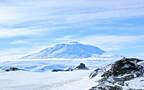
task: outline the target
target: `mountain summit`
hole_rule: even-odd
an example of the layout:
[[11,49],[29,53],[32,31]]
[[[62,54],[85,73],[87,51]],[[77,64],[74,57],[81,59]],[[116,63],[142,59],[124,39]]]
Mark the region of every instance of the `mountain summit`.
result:
[[97,47],[90,45],[82,44],[78,42],[70,42],[66,44],[57,44],[54,46],[50,48],[46,48],[46,49],[40,51],[40,52],[32,54],[33,55],[29,55],[22,58],[26,59],[40,59],[55,58],[86,58],[90,57],[94,55],[100,55],[104,53],[104,52],[106,52],[101,49]]

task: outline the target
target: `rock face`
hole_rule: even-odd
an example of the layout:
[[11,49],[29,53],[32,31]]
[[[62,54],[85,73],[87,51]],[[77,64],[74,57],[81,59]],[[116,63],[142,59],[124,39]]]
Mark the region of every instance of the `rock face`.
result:
[[102,71],[100,68],[98,68],[92,72],[89,76],[91,79],[97,75]]
[[80,63],[80,65],[79,65],[74,69],[77,70],[88,70],[88,69],[84,63]]
[[[100,74],[101,78],[96,82],[100,83],[96,86],[91,88],[90,90],[123,90],[123,87],[127,87],[128,88],[128,84],[125,82],[133,79],[134,79],[138,77],[142,77],[144,74],[144,67],[140,64],[139,63],[139,62],[143,61],[135,58],[124,58],[120,60],[119,60],[114,63],[110,65],[109,65],[110,67],[107,71],[106,68],[97,69],[93,72],[90,74],[90,78],[92,78],[96,77],[99,73],[100,70],[101,72]],[[134,89],[133,89],[131,90],[136,90]],[[126,89],[128,90],[130,89]]]
[[123,59],[118,61],[113,64],[111,70],[113,75],[116,76],[126,74],[130,74],[128,73],[134,72],[139,70],[139,65],[138,67],[137,62],[141,61],[133,58],[127,59],[129,58],[123,58]]

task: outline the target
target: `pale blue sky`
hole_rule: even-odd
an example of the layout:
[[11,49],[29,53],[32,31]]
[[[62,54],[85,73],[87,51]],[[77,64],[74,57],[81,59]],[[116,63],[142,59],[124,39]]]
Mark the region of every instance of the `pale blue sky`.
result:
[[0,3],[0,43],[1,41],[0,50],[0,59],[7,58],[20,57],[31,53],[36,52],[42,49],[50,46],[57,43],[71,41],[78,41],[82,43],[91,44],[99,47],[108,52],[113,52],[117,54],[136,57],[139,56],[144,56],[144,50],[143,52],[144,46],[144,0],[118,0],[120,1],[112,0],[22,0],[1,0]]

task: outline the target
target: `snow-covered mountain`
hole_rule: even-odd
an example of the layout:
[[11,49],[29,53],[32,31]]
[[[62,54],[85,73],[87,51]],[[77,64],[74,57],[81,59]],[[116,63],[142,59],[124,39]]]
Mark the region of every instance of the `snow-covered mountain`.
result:
[[82,44],[78,42],[69,42],[71,43],[63,44],[57,44],[54,46],[50,48],[46,48],[46,49],[40,51],[40,52],[32,54],[33,55],[29,55],[22,58],[24,59],[40,59],[55,58],[88,58],[95,55],[103,55],[101,54],[105,53],[105,51],[97,47],[90,45]]

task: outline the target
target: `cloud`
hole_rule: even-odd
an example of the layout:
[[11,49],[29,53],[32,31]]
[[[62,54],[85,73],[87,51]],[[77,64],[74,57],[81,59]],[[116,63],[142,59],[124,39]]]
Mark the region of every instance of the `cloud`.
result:
[[118,18],[127,18],[132,17],[143,16],[144,14],[143,9],[144,11],[144,7],[143,5],[144,1],[142,0],[132,0],[134,1],[128,0],[126,1],[124,0],[119,1],[111,0],[108,1],[106,0],[97,1],[93,0],[86,1],[88,0],[73,0],[69,1],[61,0],[37,0],[33,1],[33,0],[20,1],[12,0],[14,1],[3,2],[0,7],[0,23],[17,23],[29,21],[40,20],[48,20],[48,22],[51,21],[55,20],[55,21],[63,23],[71,23],[69,24],[76,23],[80,23],[88,21],[107,19]]
[[9,43],[13,45],[22,44],[26,44],[30,42],[23,40],[16,40]]
[[18,28],[16,29],[4,29],[0,30],[0,38],[7,38],[12,37],[25,36],[29,36],[36,35],[40,34],[41,31],[41,33],[45,31],[46,30],[34,30],[26,28]]
[[[108,0],[100,0],[102,1],[94,0],[88,0],[90,1],[84,0],[72,0],[68,1],[62,0],[34,0],[36,1],[31,0],[21,1],[13,0],[11,1],[7,0],[5,1],[1,1],[0,6],[0,27],[4,27],[0,29],[1,29],[0,36],[5,37],[1,35],[4,33],[4,34],[8,32],[16,32],[19,30],[6,31],[8,30],[2,30],[3,28],[15,29],[18,27],[24,28],[27,31],[23,33],[24,34],[28,34],[32,32],[38,32],[30,29],[32,29],[28,27],[32,27],[35,29],[46,29],[51,31],[58,30],[64,27],[65,28],[74,27],[78,26],[83,27],[91,25],[95,23],[102,24],[108,22],[106,23],[111,23],[113,19],[123,19],[127,18],[140,17],[144,16],[144,7],[143,5],[144,1],[142,0],[132,0],[134,1],[129,0],[125,1],[125,0],[118,1],[112,0],[106,1]],[[23,34],[21,32],[20,35],[22,35]]]
[[[44,46],[45,42],[55,42],[71,40],[80,41],[80,42],[95,45],[100,47],[108,51],[113,51],[119,50],[124,47],[140,40],[143,42],[143,36],[136,36],[136,34],[140,35],[143,29],[143,22],[140,21],[141,25],[137,24],[138,20],[133,22],[134,23],[114,21],[112,20],[123,20],[131,18],[144,17],[144,0],[118,0],[120,1],[112,0],[67,0],[69,1],[63,0],[23,0],[25,1],[19,0],[1,0],[0,3],[0,39],[7,39],[12,37],[16,37],[16,40],[12,40],[9,44],[14,45],[30,43],[41,43],[32,47]],[[20,46],[24,49],[16,49],[18,56],[20,52],[31,49],[29,48],[22,46]],[[22,36],[29,36],[30,42],[26,40],[22,40],[18,37]],[[7,54],[8,55],[17,55],[12,53]],[[15,50],[10,49],[11,52],[14,52]],[[5,49],[9,46],[5,45]],[[63,36],[62,39],[58,37]],[[118,36],[114,35],[118,33]],[[43,37],[39,37],[40,34]],[[37,38],[33,38],[34,35]],[[32,50],[33,52],[36,50]],[[74,36],[79,35],[80,36]],[[25,52],[28,53],[30,52]]]

